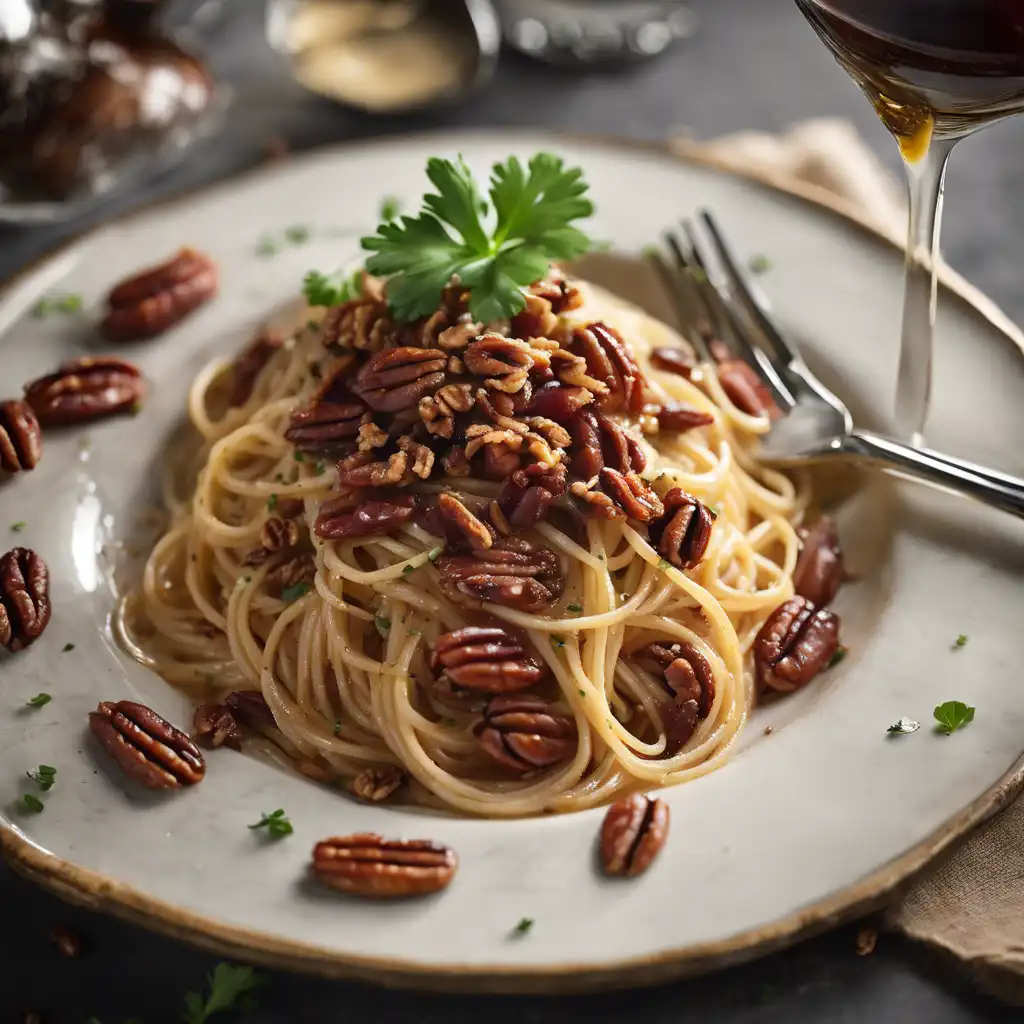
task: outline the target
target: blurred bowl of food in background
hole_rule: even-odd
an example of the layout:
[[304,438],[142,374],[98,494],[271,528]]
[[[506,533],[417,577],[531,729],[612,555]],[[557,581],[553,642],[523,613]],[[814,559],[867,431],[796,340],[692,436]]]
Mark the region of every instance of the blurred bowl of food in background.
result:
[[1,0],[0,5],[0,221],[17,222],[54,220],[78,214],[119,186],[170,166],[218,123],[230,98],[226,90],[217,86],[199,56],[164,26],[165,3],[160,0]]

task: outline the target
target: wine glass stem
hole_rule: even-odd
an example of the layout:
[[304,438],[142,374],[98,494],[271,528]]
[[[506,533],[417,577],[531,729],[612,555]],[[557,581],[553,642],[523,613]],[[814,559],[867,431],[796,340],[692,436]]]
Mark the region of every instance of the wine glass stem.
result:
[[934,338],[937,306],[937,266],[946,169],[956,139],[933,139],[925,155],[917,161],[905,160],[910,193],[910,223],[907,249],[906,280],[901,349],[896,391],[895,422],[898,439],[921,447],[930,403]]

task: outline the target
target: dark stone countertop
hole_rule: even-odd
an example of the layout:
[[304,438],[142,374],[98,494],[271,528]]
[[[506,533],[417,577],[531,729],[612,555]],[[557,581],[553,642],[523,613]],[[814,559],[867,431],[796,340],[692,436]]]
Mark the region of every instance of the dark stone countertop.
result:
[[[698,37],[663,60],[623,72],[579,74],[544,68],[508,55],[494,84],[463,107],[425,118],[372,123],[300,92],[285,79],[261,40],[261,2],[237,0],[233,14],[215,35],[217,69],[239,89],[239,103],[225,131],[172,173],[106,206],[95,218],[62,226],[0,231],[0,281],[69,236],[122,209],[223,177],[258,161],[269,136],[284,136],[295,150],[356,137],[455,126],[537,126],[661,139],[673,128],[685,126],[704,137],[744,128],[779,129],[806,116],[837,115],[850,117],[894,169],[899,166],[895,148],[866,104],[800,18],[791,0],[693,0],[703,22]],[[854,954],[856,928],[846,928],[776,956],[714,976],[647,991],[565,999],[519,998],[490,999],[411,995],[283,975],[272,976],[252,1022],[389,1021],[395,1024],[467,1024],[485,1019],[492,1024],[558,1024],[583,1017],[593,1022],[714,1022],[718,1024],[854,1024],[958,1024],[1022,1019],[976,995],[955,968],[897,938],[883,935],[875,954],[861,959]],[[50,1024],[155,1022],[179,1020],[185,991],[198,988],[217,959],[112,920],[68,907],[0,869],[0,1020],[20,1020],[19,1011],[37,1009]],[[954,158],[949,181],[945,252],[952,263],[1020,320],[1024,316],[1017,274],[1024,251],[1024,205],[1017,200],[1019,170],[1024,162],[1024,125],[1012,122],[991,129],[965,144]],[[89,939],[89,955],[73,961],[61,957],[46,936],[55,923],[70,923]],[[685,913],[686,881],[680,881],[680,913]]]

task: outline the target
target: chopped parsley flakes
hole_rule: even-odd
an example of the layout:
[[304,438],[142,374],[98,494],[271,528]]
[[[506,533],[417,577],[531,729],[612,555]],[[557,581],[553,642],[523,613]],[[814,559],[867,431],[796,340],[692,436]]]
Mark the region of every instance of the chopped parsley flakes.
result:
[[534,925],[534,919],[525,917],[522,917],[513,930],[513,934],[516,936],[524,936],[530,932]]
[[281,595],[282,600],[290,603],[306,595],[311,589],[310,583],[301,582],[283,589]]

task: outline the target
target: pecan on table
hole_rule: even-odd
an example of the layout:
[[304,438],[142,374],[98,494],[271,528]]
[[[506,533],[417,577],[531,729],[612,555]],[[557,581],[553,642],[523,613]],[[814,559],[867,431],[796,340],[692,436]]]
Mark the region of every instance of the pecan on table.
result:
[[697,566],[706,554],[716,516],[699,501],[678,488],[673,488],[663,498],[664,514],[650,529],[651,542],[663,557],[673,565],[683,570],[689,570]]
[[25,401],[29,404],[44,427],[72,425],[120,413],[137,411],[146,393],[146,386],[138,369],[127,361],[111,357],[83,357],[63,364],[55,372],[36,380],[25,386]]
[[443,351],[435,349],[402,346],[377,352],[361,367],[351,387],[374,411],[394,413],[417,406],[421,399],[434,392],[444,384],[447,356]]
[[597,404],[605,412],[626,411],[637,415],[643,410],[646,381],[627,344],[617,332],[599,321],[574,329],[572,351],[585,358],[588,375],[604,383],[608,389],[608,394],[597,399]]
[[830,517],[823,517],[806,533],[794,573],[794,585],[796,593],[819,607],[829,604],[835,596],[845,577],[845,569],[835,521]]
[[545,669],[528,650],[523,640],[509,628],[502,626],[483,627],[470,626],[440,635],[431,654],[431,668],[441,673],[437,683],[442,692],[456,694],[467,691],[495,694],[516,692],[537,684],[545,676]]
[[491,333],[472,342],[465,351],[463,358],[468,371],[483,379],[487,387],[506,394],[513,394],[520,391],[527,383],[529,375],[535,364],[537,353],[524,341]]
[[540,416],[561,424],[571,424],[580,410],[594,402],[594,395],[584,387],[567,385],[557,381],[551,381],[542,385],[534,391],[526,411],[530,416]]
[[375,834],[358,834],[328,839],[317,844],[313,851],[312,872],[319,881],[328,886],[350,894],[379,898],[397,898],[431,894],[445,889],[451,882],[457,869],[458,861],[454,850],[428,840],[386,840]]
[[225,705],[214,703],[207,703],[196,708],[193,720],[193,727],[199,744],[213,748],[218,748],[225,745],[237,750],[241,749],[242,732],[231,710]]
[[407,780],[407,774],[400,768],[393,765],[365,769],[352,779],[348,787],[351,793],[358,798],[370,802],[382,802],[394,794]]
[[680,433],[710,425],[714,423],[714,417],[709,413],[683,402],[669,402],[662,405],[655,415],[661,431]]
[[393,497],[375,499],[353,504],[352,495],[341,495],[324,503],[314,524],[314,533],[325,539],[341,539],[347,537],[358,537],[391,532],[412,518],[416,511],[417,501],[413,495],[400,494]]
[[605,873],[612,876],[636,877],[646,871],[665,845],[668,836],[670,817],[668,805],[662,800],[635,793],[617,801],[609,807],[603,822],[600,835],[600,854]]
[[464,555],[446,556],[437,559],[435,565],[439,572],[441,590],[451,599],[467,598],[498,603],[526,612],[537,612],[551,605],[560,597],[565,585],[556,555],[548,549],[535,547],[520,538],[504,537],[495,542],[489,550]]
[[584,408],[574,418],[570,426],[572,437],[572,458],[569,467],[574,476],[587,480],[597,475],[607,466],[621,473],[641,473],[646,468],[647,462],[646,454],[638,441],[618,423],[607,416]]
[[520,695],[499,695],[489,701],[482,718],[474,728],[482,749],[493,759],[502,765],[520,772],[526,772],[546,768],[572,757],[576,753],[578,737],[575,719],[556,712],[542,698]]
[[5,553],[0,559],[0,645],[12,652],[20,651],[35,641],[45,629],[51,617],[48,568],[42,558],[31,549],[16,547]]
[[9,400],[0,403],[0,471],[13,474],[20,471],[33,469],[38,463],[42,453],[42,435],[37,417],[29,404],[20,400]]
[[818,608],[804,597],[794,596],[778,607],[768,619],[756,637],[754,645],[754,658],[759,682],[766,687],[781,692],[792,692],[808,684],[815,676],[828,667],[839,646],[839,618],[827,608]]
[[145,787],[153,789],[175,789],[199,783],[205,775],[205,763],[200,752],[188,735],[173,726],[145,705],[129,701],[101,702],[96,711],[89,714],[90,730],[128,776]]
[[215,296],[218,289],[218,274],[216,266],[210,258],[190,248],[184,248],[166,263],[131,277],[114,288],[108,296],[109,311],[101,325],[102,333],[111,341],[123,342],[152,338],[163,333]]
[[690,381],[693,372],[696,367],[696,362],[691,351],[680,347],[656,347],[651,354],[651,362],[656,368],[682,377]]
[[264,328],[260,330],[248,347],[236,358],[230,368],[231,386],[228,402],[231,407],[238,407],[244,405],[252,395],[256,381],[267,364],[284,343],[284,336],[279,332]]
[[596,487],[578,480],[572,487],[572,493],[584,501],[592,513],[610,519],[625,517],[643,523],[649,523],[664,515],[664,507],[661,500],[648,483],[635,473],[621,473],[605,466],[597,477]]
[[542,521],[553,504],[567,492],[567,470],[563,463],[552,466],[535,463],[522,469],[518,469],[512,473],[498,495],[497,502],[509,527],[513,529],[527,529]]
[[632,659],[660,678],[671,701],[662,706],[664,724],[666,732],[666,756],[671,757],[678,753],[692,737],[700,721],[708,718],[713,707],[716,693],[713,670],[706,658],[690,643],[661,644],[653,643],[635,653]]

